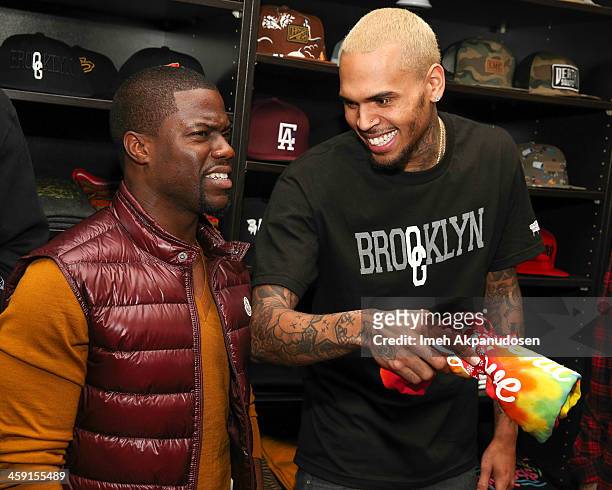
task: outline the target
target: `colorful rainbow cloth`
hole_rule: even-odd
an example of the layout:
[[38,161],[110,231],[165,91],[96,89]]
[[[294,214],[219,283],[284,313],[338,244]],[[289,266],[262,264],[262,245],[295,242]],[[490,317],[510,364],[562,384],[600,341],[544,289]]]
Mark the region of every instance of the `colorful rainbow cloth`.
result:
[[[480,359],[479,365],[474,366],[455,356],[446,356],[451,372],[459,376],[478,379],[480,375],[486,375],[486,392],[489,397],[498,401],[503,411],[526,432],[530,433],[540,442],[545,442],[550,436],[559,419],[563,419],[580,398],[580,374],[519,345],[503,346],[491,345],[486,339],[500,338],[483,330],[470,335],[479,342],[474,348]],[[380,374],[384,387],[415,396],[424,394],[430,382],[413,385],[391,371],[381,368]]]

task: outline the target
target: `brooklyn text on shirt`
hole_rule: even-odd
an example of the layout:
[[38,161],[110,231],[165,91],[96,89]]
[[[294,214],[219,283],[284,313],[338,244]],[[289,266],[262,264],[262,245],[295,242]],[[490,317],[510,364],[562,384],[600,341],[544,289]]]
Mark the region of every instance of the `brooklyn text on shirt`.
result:
[[[409,265],[413,271],[413,282],[415,286],[425,285],[427,278],[427,266],[433,263],[440,263],[484,246],[483,236],[483,223],[484,207],[475,210],[427,223],[420,226],[412,225],[402,228],[394,228],[388,231],[380,230],[358,232],[354,234],[360,263],[360,275],[406,270]],[[457,248],[449,249],[449,237],[456,238]]]

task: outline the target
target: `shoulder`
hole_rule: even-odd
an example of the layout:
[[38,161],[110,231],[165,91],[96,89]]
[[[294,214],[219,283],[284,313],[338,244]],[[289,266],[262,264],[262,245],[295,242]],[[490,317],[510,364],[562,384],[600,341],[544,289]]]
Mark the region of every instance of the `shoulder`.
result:
[[322,143],[311,148],[294,161],[289,164],[287,169],[282,175],[294,178],[300,178],[322,172],[328,173],[337,171],[342,163],[347,161],[348,157],[359,153],[362,149],[360,144],[352,131],[347,131],[331,138]]
[[455,114],[445,113],[444,120],[449,121],[453,126],[455,132],[456,144],[460,146],[468,144],[482,146],[491,149],[504,149],[515,148],[516,146],[510,134],[504,129],[496,125],[478,122]]
[[75,261],[82,261],[85,256],[99,261],[102,256],[107,261],[113,258],[108,255],[123,248],[111,246],[119,242],[127,243],[122,237],[126,233],[113,213],[111,207],[106,207],[57,236],[44,246],[34,251],[30,255],[34,256],[41,255],[57,257],[63,262],[68,264]]
[[19,289],[31,298],[38,296],[40,294],[46,294],[50,291],[60,291],[69,287],[66,279],[55,261],[49,258],[41,258],[35,260],[28,265],[19,284]]

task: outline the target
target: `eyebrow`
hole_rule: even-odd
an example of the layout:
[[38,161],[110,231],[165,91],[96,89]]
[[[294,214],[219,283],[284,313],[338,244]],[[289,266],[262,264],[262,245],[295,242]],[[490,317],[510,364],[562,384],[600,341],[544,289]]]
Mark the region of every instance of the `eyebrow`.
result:
[[189,124],[186,126],[188,130],[198,129],[204,127],[220,131],[221,132],[225,132],[231,129],[231,121],[228,120],[225,124],[219,124],[211,120],[208,122],[202,120]]
[[[397,96],[397,93],[392,91],[384,91],[386,92],[381,92],[373,95],[367,98],[366,101],[370,102],[382,99],[383,98],[392,98]],[[342,102],[347,103],[354,103],[356,102],[352,100],[341,95],[339,95],[340,98]]]

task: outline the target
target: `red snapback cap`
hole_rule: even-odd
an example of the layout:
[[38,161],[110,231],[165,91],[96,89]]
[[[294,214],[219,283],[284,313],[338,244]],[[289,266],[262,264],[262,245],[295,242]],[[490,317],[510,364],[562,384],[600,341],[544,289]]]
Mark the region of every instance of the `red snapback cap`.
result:
[[547,230],[541,228],[540,233],[546,252],[540,254],[534,258],[517,265],[516,269],[517,273],[531,275],[541,275],[557,277],[567,277],[571,274],[554,267],[557,251],[557,243],[553,234]]
[[297,107],[277,98],[260,99],[252,104],[248,149],[247,153],[250,158],[277,161],[292,161],[308,149],[309,131],[309,120],[305,113]]

